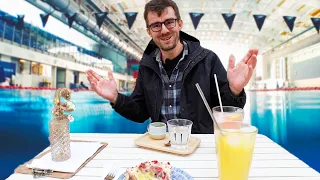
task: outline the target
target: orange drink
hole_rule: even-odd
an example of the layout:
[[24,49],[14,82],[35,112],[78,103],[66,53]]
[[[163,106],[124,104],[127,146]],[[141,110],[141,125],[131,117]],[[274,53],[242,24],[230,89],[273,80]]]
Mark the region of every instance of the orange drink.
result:
[[219,174],[219,180],[247,180],[248,178],[251,165],[255,142],[257,132],[257,128],[253,126],[237,121],[231,121],[219,122],[220,130],[215,126],[215,131],[216,151],[218,164]]

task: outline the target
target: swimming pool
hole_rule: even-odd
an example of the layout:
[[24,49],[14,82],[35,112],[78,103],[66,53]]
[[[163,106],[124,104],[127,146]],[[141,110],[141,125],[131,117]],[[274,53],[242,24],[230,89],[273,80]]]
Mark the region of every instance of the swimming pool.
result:
[[[320,158],[319,154],[320,150],[320,91],[292,91],[288,92],[280,91],[272,91],[270,92],[247,92],[249,96],[250,111],[252,124],[258,127],[259,133],[267,136],[282,146],[302,160],[310,166],[320,172]],[[0,165],[2,168],[0,172],[0,179],[4,179],[10,175],[16,167],[32,158],[49,145],[48,136],[48,122],[52,118],[51,113],[54,91],[20,90],[8,90],[0,89],[0,138],[1,142],[0,149]],[[149,122],[141,124],[135,123],[124,118],[114,111],[108,102],[92,92],[84,91],[80,92],[73,92],[71,99],[76,105],[76,111],[72,113],[75,119],[70,125],[70,131],[73,133],[144,133]]]
[[[0,175],[0,179],[4,179],[8,177],[18,165],[29,160],[40,152],[49,145],[48,136],[49,136],[48,123],[52,118],[51,111],[53,107],[53,101],[54,91],[22,90],[6,90],[0,89],[0,138],[1,142],[0,149],[0,164],[1,168]],[[70,129],[71,133],[144,133],[149,122],[147,121],[142,124],[135,123],[124,118],[114,111],[110,105],[109,102],[92,92],[86,91],[80,92],[72,92],[71,99],[76,105],[76,110],[72,114],[75,120],[74,122],[70,123]]]
[[251,92],[250,95],[251,123],[259,128],[259,133],[265,135],[283,147],[313,168],[319,172],[320,172],[320,115],[320,91],[271,91],[269,92]]

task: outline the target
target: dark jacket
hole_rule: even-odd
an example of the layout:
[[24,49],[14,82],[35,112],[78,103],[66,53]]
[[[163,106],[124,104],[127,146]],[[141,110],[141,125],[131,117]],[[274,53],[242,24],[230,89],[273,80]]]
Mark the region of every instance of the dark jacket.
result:
[[[189,54],[186,59],[183,60],[181,66],[184,71],[180,100],[180,118],[188,119],[193,121],[192,133],[213,133],[213,122],[199,94],[195,85],[198,82],[211,108],[219,105],[218,97],[215,84],[214,75],[215,73],[217,76],[223,105],[235,106],[243,108],[246,101],[246,96],[244,91],[241,92],[240,96],[236,97],[232,95],[228,84],[226,71],[217,55],[211,51],[201,47],[199,40],[181,31],[179,37],[187,42],[189,50]],[[153,122],[160,121],[160,113],[162,104],[163,90],[160,71],[159,68],[158,63],[153,57],[155,50],[157,47],[152,40],[151,40],[146,49],[140,62],[139,72],[136,82],[136,86],[131,96],[127,96],[119,94],[116,102],[113,106],[116,112],[133,121],[141,123],[150,118]]]

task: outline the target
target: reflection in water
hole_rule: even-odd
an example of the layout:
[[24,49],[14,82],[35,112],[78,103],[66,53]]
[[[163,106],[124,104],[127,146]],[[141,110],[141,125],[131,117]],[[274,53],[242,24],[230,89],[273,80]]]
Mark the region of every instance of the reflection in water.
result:
[[[54,117],[50,114],[53,107],[53,101],[54,91],[13,90],[0,90],[0,138],[1,142],[0,151],[0,166],[2,167],[0,173],[0,179],[4,179],[14,172],[14,168],[32,158],[44,149],[49,146],[48,135],[49,137],[49,121]],[[75,103],[76,107],[75,111],[71,113],[74,117],[75,121],[69,124],[71,133],[145,133],[149,120],[142,124],[135,123],[124,118],[114,111],[107,101],[92,92],[73,92],[71,95],[71,101]]]
[[319,119],[320,115],[320,91],[274,91],[272,92],[251,92],[250,96],[251,96],[250,102],[251,106],[251,120],[253,125],[254,125],[259,129],[259,133],[267,136],[271,139],[276,142],[320,173],[320,158],[319,154],[320,150],[320,123]]
[[[320,158],[319,154],[320,150],[320,123],[319,119],[320,115],[320,91],[300,91],[296,92],[250,92],[251,116],[251,120],[253,125],[257,126],[259,133],[267,136],[282,146],[316,170],[320,172]],[[51,113],[54,91],[5,90],[0,90],[0,138],[1,142],[0,151],[0,160],[1,164],[0,179],[4,179],[11,174],[16,167],[32,158],[49,145],[48,138],[48,124],[52,117]],[[108,102],[92,92],[73,92],[71,100],[76,104],[76,109],[72,114],[76,120],[70,124],[70,129],[71,133],[144,133],[149,122],[141,124],[132,122],[124,118],[114,111]]]

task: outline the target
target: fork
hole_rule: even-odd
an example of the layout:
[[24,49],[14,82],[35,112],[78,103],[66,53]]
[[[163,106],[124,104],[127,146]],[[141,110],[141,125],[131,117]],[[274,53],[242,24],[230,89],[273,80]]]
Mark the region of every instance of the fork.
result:
[[107,175],[104,179],[105,180],[113,180],[115,177],[116,173],[116,169],[114,165],[110,168],[110,169]]

